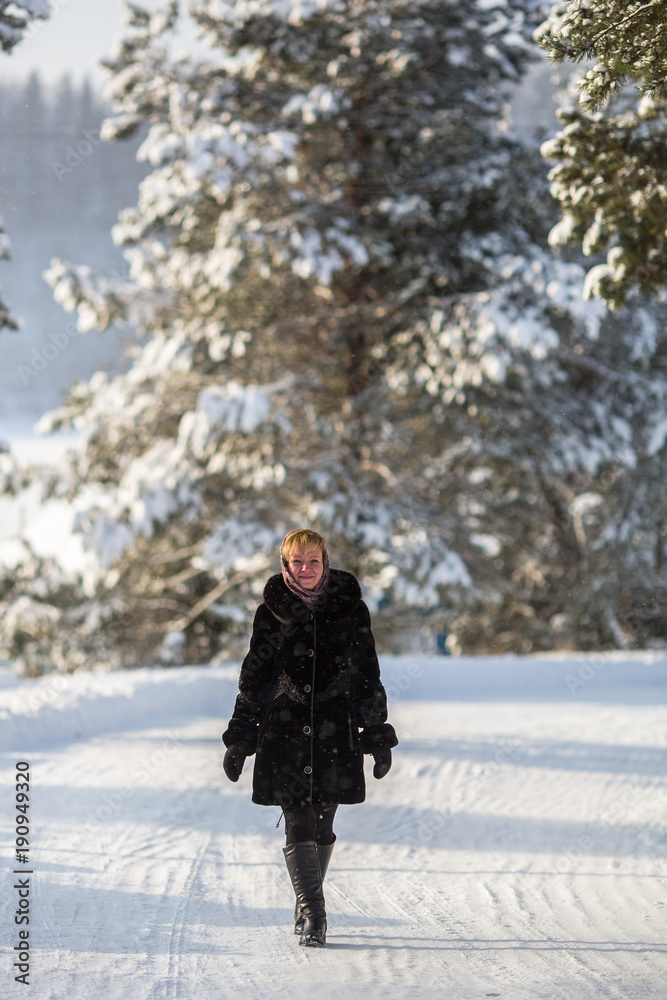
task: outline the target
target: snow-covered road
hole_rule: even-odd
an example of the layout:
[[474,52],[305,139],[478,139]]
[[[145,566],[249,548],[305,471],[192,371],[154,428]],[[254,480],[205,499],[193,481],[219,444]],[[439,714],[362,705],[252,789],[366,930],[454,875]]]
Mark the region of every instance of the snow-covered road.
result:
[[[235,695],[234,668],[194,668],[88,675],[18,684],[0,675],[0,782],[4,878],[0,909],[3,945],[2,996],[29,996],[36,1000],[214,1000],[319,997],[462,1000],[498,996],[506,1000],[663,1000],[667,995],[667,869],[664,858],[667,821],[667,660],[648,655],[629,658],[457,659],[383,658],[383,675],[392,698],[391,717],[401,738],[391,773],[380,783],[370,777],[367,803],[338,810],[337,842],[326,886],[330,929],[325,951],[300,949],[290,927],[293,899],[282,856],[283,830],[274,828],[280,811],[250,804],[250,767],[235,786],[222,775],[220,735]],[[30,989],[14,981],[13,946],[19,943],[14,918],[14,763],[23,758],[31,764],[31,833]]]

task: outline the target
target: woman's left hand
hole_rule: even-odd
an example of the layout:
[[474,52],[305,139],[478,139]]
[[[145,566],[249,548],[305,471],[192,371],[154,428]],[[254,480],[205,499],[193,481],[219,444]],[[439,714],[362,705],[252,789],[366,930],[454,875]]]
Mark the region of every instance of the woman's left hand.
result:
[[373,770],[373,776],[377,779],[383,778],[389,771],[392,765],[392,753],[389,747],[375,749],[372,753],[375,762]]

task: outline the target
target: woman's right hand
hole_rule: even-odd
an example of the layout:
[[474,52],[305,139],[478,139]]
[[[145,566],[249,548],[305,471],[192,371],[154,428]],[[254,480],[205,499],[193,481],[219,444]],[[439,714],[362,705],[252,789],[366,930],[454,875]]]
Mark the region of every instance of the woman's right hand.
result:
[[242,772],[245,760],[247,756],[239,746],[230,746],[227,750],[223,762],[223,768],[227,777],[233,782],[237,782]]

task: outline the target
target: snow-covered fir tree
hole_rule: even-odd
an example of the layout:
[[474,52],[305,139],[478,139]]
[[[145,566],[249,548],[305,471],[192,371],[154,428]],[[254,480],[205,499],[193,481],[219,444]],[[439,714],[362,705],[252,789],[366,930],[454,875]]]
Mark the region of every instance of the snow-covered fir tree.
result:
[[556,6],[536,37],[555,62],[590,60],[591,64],[577,82],[578,100],[559,111],[564,129],[544,146],[544,155],[557,162],[552,171],[552,192],[561,204],[563,217],[550,236],[553,244],[580,243],[586,256],[606,254],[606,260],[589,269],[586,294],[599,296],[613,309],[620,308],[633,294],[662,292],[667,281],[667,160],[667,88],[665,70],[667,63],[667,1],[642,2],[622,0],[581,0]]
[[[137,207],[122,213],[113,237],[126,248],[128,279],[103,277],[84,267],[55,261],[48,276],[59,302],[77,313],[82,331],[130,322],[143,337],[127,375],[75,385],[62,409],[45,418],[44,427],[79,426],[85,439],[68,472],[52,482],[53,493],[74,497],[89,564],[81,580],[35,562],[6,571],[3,635],[6,648],[28,670],[207,659],[246,627],[285,530],[309,522],[329,537],[336,562],[360,574],[382,637],[429,615],[432,629],[446,623],[464,648],[522,649],[627,642],[627,596],[637,578],[628,510],[642,507],[627,491],[643,441],[656,443],[662,431],[642,406],[648,381],[657,400],[664,384],[650,379],[659,337],[648,313],[643,340],[628,363],[628,342],[600,304],[582,303],[583,268],[561,262],[545,244],[550,221],[545,176],[536,154],[513,143],[504,132],[504,85],[519,78],[540,13],[529,2],[367,3],[324,1],[200,2],[190,12],[208,48],[204,56],[173,57],[170,40],[182,17],[175,2],[151,13],[131,6],[128,30],[109,63],[115,112],[103,130],[110,141],[149,128],[139,155],[154,168],[141,186]],[[655,562],[655,541],[647,524],[645,550]]]

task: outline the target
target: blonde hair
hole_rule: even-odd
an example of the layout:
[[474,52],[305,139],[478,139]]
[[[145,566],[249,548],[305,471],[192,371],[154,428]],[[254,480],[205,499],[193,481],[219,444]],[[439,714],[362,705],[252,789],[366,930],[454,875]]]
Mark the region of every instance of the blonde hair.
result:
[[327,547],[325,539],[319,534],[313,530],[309,529],[297,529],[288,533],[283,540],[280,551],[281,560],[284,564],[288,563],[297,547],[302,546],[307,551],[316,548],[321,548],[323,555],[327,552]]

